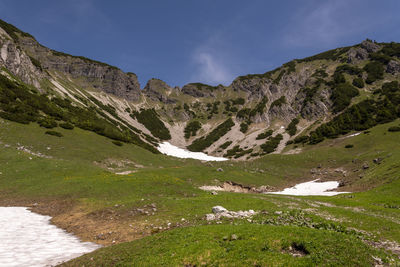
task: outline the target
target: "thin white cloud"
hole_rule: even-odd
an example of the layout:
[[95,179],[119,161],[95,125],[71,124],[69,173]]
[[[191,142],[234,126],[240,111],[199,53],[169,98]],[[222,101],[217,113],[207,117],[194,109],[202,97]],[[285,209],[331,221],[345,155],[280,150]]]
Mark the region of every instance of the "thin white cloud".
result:
[[367,14],[364,16],[361,11],[355,14],[363,3],[357,0],[353,1],[341,0],[332,1],[332,0],[325,1],[311,1],[311,4],[304,7],[296,12],[296,15],[289,21],[283,38],[286,45],[293,46],[329,46],[334,45],[339,41],[365,31],[372,28],[376,22],[370,19]]
[[193,80],[211,84],[226,84],[232,81],[233,76],[228,69],[225,64],[218,59],[215,55],[206,51],[198,50],[193,54],[193,59],[196,65],[196,72],[193,76]]

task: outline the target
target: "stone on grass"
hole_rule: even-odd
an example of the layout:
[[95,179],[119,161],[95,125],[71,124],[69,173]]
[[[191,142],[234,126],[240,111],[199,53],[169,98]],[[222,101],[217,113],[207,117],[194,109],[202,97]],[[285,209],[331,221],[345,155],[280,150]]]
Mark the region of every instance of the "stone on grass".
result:
[[225,207],[219,206],[215,206],[212,208],[212,212],[216,214],[221,213],[227,212],[227,209],[223,208]]

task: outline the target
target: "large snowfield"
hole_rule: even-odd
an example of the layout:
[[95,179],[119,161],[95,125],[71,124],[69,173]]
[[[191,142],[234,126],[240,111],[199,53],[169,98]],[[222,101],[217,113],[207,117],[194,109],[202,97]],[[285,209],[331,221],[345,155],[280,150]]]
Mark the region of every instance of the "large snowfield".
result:
[[207,154],[200,152],[192,152],[175,146],[167,142],[162,142],[164,143],[159,144],[158,149],[160,152],[167,155],[176,157],[181,158],[189,158],[206,161],[225,161],[229,159],[227,159],[222,157],[218,157],[208,156]]
[[269,194],[295,195],[296,196],[333,196],[338,194],[347,193],[349,192],[346,192],[328,191],[338,188],[339,184],[339,182],[334,181],[322,182],[318,182],[318,180],[314,180],[307,182],[298,184],[290,188],[287,188],[282,191],[276,192],[269,192]]
[[23,267],[27,266],[32,267],[53,266],[57,264],[74,258],[99,248],[97,244],[86,242],[82,242],[77,238],[54,225],[50,224],[51,217],[37,214],[30,211],[24,207],[0,207],[0,266],[5,266],[10,267],[14,266]]

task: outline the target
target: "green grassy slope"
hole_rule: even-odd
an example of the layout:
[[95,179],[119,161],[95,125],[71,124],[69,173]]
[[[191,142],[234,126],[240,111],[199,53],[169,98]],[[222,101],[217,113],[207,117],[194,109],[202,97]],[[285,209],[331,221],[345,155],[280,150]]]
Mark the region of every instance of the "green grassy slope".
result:
[[[103,262],[121,264],[143,262],[149,265],[159,261],[168,265],[193,264],[198,263],[236,265],[241,259],[236,257],[236,251],[244,251],[247,265],[274,262],[278,265],[321,264],[320,258],[329,258],[338,265],[348,258],[343,256],[346,250],[353,249],[360,254],[348,264],[361,265],[373,262],[371,255],[377,255],[381,258],[390,258],[390,253],[377,250],[361,240],[377,241],[388,240],[400,242],[400,202],[399,198],[400,172],[399,132],[387,132],[388,127],[400,124],[399,120],[372,128],[369,133],[345,139],[326,140],[316,146],[305,146],[302,153],[290,155],[269,155],[250,162],[237,162],[203,163],[198,161],[177,159],[161,155],[157,155],[131,144],[116,146],[107,138],[76,128],[72,130],[56,129],[65,136],[60,138],[43,134],[46,130],[35,124],[24,125],[2,120],[0,130],[0,201],[8,205],[38,203],[37,211],[52,215],[55,223],[77,234],[83,239],[108,244],[124,242],[158,232],[162,233],[131,243],[104,248],[70,264],[77,265]],[[370,190],[365,192],[329,197],[294,197],[256,194],[222,193],[215,195],[199,190],[198,186],[216,184],[229,180],[248,185],[269,185],[278,188],[313,179],[310,169],[320,165],[325,169],[346,168],[350,184],[340,190]],[[247,210],[266,211],[249,222],[245,220],[223,221],[223,226],[204,227],[208,223],[202,218],[216,205],[221,205],[230,210]],[[306,243],[311,254],[296,259],[285,251],[284,244],[297,241]],[[237,242],[227,242],[228,250],[220,238],[234,233],[244,239]],[[72,203],[65,209],[46,209],[49,203],[67,201]],[[154,203],[158,210],[149,215],[133,212]],[[95,236],[106,228],[115,233],[103,240],[96,240]],[[38,157],[16,148],[21,146],[53,158]],[[187,250],[181,239],[190,235],[197,240],[189,243],[192,250]],[[265,253],[254,253],[266,245],[272,248]],[[127,176],[114,174],[126,170],[135,171]],[[135,234],[127,235],[128,225],[133,225]],[[375,164],[371,161],[379,156],[383,159],[381,164]],[[368,170],[360,170],[365,161],[370,165]],[[89,221],[93,224],[91,230],[84,229]],[[113,219],[105,220],[106,215],[111,213]],[[348,144],[354,144],[353,149],[344,148]],[[189,228],[170,230],[183,226],[193,226]],[[317,252],[315,247],[328,249]],[[276,215],[275,211],[282,211],[284,215]],[[164,240],[158,245],[153,245],[157,240]],[[224,172],[216,171],[220,166]],[[356,229],[356,233],[345,229]],[[311,219],[312,225],[305,223]],[[334,247],[339,242],[342,246]],[[254,246],[255,250],[247,248]]]

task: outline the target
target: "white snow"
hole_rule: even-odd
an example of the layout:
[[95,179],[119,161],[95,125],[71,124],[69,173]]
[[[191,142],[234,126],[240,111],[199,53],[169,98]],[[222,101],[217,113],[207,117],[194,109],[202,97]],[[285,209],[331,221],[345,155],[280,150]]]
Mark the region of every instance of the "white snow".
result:
[[344,193],[350,193],[348,192],[343,192],[329,191],[327,190],[332,190],[337,188],[340,184],[336,181],[321,182],[317,182],[318,180],[319,179],[307,182],[298,184],[293,187],[284,189],[283,191],[277,192],[268,192],[268,194],[280,194],[285,195],[308,196],[331,196]]
[[361,134],[361,132],[357,132],[359,133],[355,133],[344,137],[347,138],[357,136]]
[[160,152],[167,155],[176,157],[181,158],[189,158],[207,161],[225,161],[229,159],[227,159],[222,157],[218,157],[208,156],[207,154],[200,152],[192,152],[175,146],[167,142],[162,142],[164,143],[159,144],[158,149]]
[[93,243],[79,241],[79,239],[50,223],[50,217],[37,214],[30,211],[24,207],[0,207],[0,266],[5,266],[10,267],[15,266],[22,267],[27,266],[31,267],[50,266],[69,260],[99,248],[100,246]]

